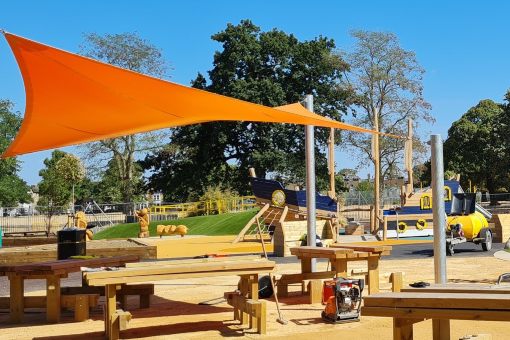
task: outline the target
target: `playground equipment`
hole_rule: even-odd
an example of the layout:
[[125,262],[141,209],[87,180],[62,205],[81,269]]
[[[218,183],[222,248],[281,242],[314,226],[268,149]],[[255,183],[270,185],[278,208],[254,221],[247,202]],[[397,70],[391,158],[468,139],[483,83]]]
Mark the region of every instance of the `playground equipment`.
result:
[[147,208],[142,208],[144,209],[138,210],[135,213],[137,218],[138,218],[140,226],[140,231],[138,235],[139,238],[145,238],[150,236],[149,233],[149,226],[150,218]]
[[[257,204],[261,207],[260,211],[248,222],[232,243],[250,240],[257,240],[261,238],[265,240],[273,240],[274,246],[274,252],[276,256],[290,256],[290,248],[301,244],[300,239],[307,231],[306,191],[286,189],[280,182],[256,177],[254,170],[250,168],[250,180]],[[336,240],[340,221],[336,199],[316,193],[316,234],[323,239]],[[259,225],[262,233],[257,233]]]
[[484,215],[476,210],[475,194],[464,194],[460,193],[453,195],[452,204],[452,208],[448,217],[446,231],[447,235],[446,242],[446,250],[448,255],[454,255],[454,246],[459,243],[472,242],[476,244],[481,244],[484,251],[489,251],[492,247],[492,232]]
[[157,225],[156,229],[157,233],[160,237],[161,238],[164,236],[176,235],[180,235],[182,237],[187,234],[188,230],[188,228],[184,225],[177,225],[179,226],[171,225]]
[[93,233],[92,231],[87,229],[88,221],[87,221],[85,213],[82,211],[80,211],[75,214],[74,223],[75,227],[82,229],[85,229],[86,236],[86,240],[89,241],[93,239]]
[[[383,211],[383,228],[376,233],[382,239],[388,238],[429,236],[433,236],[432,203],[432,192],[431,188],[426,188],[408,193],[404,191],[401,196],[401,205],[397,208],[387,209]],[[444,194],[445,206],[445,211],[448,216],[447,224],[452,226],[461,222],[466,230],[465,234],[467,240],[476,239],[476,238],[482,227],[488,227],[488,220],[492,219],[492,214],[475,202],[474,194],[469,194],[464,193],[457,176],[456,180],[445,180]],[[462,206],[465,195],[469,195],[469,200],[470,208],[466,210]]]

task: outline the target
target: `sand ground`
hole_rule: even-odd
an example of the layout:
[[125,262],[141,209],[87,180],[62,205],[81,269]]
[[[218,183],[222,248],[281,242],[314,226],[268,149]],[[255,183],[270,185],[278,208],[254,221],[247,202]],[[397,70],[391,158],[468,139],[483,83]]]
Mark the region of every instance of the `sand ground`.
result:
[[[282,312],[289,323],[285,326],[276,322],[277,315],[276,306],[272,300],[268,301],[268,319],[267,334],[263,336],[257,335],[254,331],[241,328],[232,321],[232,310],[225,302],[210,306],[197,305],[199,302],[221,297],[225,291],[235,290],[237,283],[237,278],[233,276],[198,279],[189,279],[155,282],[156,286],[151,308],[147,309],[138,309],[138,303],[134,297],[129,301],[127,309],[134,315],[128,330],[121,332],[121,339],[212,339],[224,337],[239,337],[244,335],[249,338],[288,339],[309,339],[313,337],[327,338],[378,339],[392,339],[392,320],[388,318],[362,317],[361,322],[337,325],[325,324],[319,316],[323,308],[321,304],[307,305],[305,296],[293,296],[282,300]],[[7,325],[7,313],[0,314],[0,339],[102,339],[103,322],[101,309],[99,306],[91,315],[91,320],[78,323],[74,322],[72,312],[65,312],[61,323],[53,325],[44,324],[45,316],[41,311],[33,311],[26,314],[26,322],[22,325]],[[510,272],[510,262],[494,258],[454,258],[448,258],[448,277],[451,282],[470,282],[493,283],[501,272]],[[403,271],[407,282],[421,280],[433,282],[433,258],[414,260],[381,260],[381,289],[389,290],[388,276],[393,271]],[[491,334],[493,339],[510,339],[510,323],[502,322],[478,322],[453,320],[451,324],[452,339],[458,339],[462,336],[470,334]],[[431,320],[415,324],[415,339],[431,339]],[[299,271],[299,263],[295,260],[291,263],[278,263],[277,273],[291,273]],[[32,280],[29,294],[43,294],[44,282],[37,280]],[[80,274],[73,274],[62,283],[66,285],[78,285],[80,281]],[[0,285],[0,295],[8,295],[5,276]],[[349,269],[365,267],[362,262],[350,265]],[[327,263],[321,262],[318,269],[324,269]]]

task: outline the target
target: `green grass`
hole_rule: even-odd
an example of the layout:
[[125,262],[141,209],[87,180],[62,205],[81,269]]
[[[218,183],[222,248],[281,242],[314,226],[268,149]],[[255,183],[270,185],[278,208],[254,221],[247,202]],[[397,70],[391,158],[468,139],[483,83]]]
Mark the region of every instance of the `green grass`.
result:
[[[186,225],[188,228],[188,235],[206,235],[210,236],[223,235],[237,235],[250,219],[256,214],[257,210],[235,213],[229,213],[217,215],[200,216],[184,218],[175,220],[159,221],[151,222],[149,228],[150,236],[157,236],[156,229],[156,225]],[[128,223],[124,224],[119,224],[94,235],[94,239],[130,238],[138,236],[139,228],[139,223]]]

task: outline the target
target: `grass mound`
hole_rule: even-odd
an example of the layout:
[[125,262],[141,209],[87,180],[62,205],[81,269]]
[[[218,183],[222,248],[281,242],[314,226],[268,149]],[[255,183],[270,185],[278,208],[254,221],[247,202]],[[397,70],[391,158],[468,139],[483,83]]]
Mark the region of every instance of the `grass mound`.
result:
[[[257,210],[250,211],[235,213],[229,213],[217,215],[200,216],[184,218],[175,220],[159,221],[155,221],[151,222],[149,228],[150,236],[157,236],[156,229],[156,225],[178,225],[180,224],[188,226],[188,235],[206,235],[210,236],[223,235],[237,235],[250,219],[256,214]],[[138,236],[139,228],[139,223],[128,223],[117,225],[98,233],[94,235],[94,239],[131,238]]]

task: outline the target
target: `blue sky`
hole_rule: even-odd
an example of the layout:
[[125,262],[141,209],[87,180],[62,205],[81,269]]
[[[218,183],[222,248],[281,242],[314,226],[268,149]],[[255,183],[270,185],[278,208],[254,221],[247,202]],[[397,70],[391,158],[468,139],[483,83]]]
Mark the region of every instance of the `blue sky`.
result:
[[[432,113],[436,120],[436,124],[421,127],[422,134],[439,133],[445,138],[449,125],[481,99],[501,101],[510,84],[510,46],[507,41],[510,34],[507,16],[510,11],[510,2],[498,1],[424,1],[416,4],[411,1],[360,1],[356,2],[338,1],[180,1],[54,1],[3,1],[0,10],[0,29],[76,53],[84,34],[89,32],[104,33],[136,32],[162,49],[166,58],[172,66],[171,79],[179,83],[188,84],[199,71],[204,73],[211,68],[213,52],[221,47],[210,39],[211,35],[223,29],[227,23],[236,23],[248,17],[265,31],[276,27],[305,40],[321,35],[335,39],[338,48],[349,49],[353,42],[349,35],[351,29],[395,32],[399,38],[402,47],[416,52],[419,61],[426,71],[424,83],[425,97],[432,105]],[[0,38],[0,98],[13,100],[18,111],[24,111],[24,87],[17,65],[5,40]],[[38,172],[49,152],[40,152],[20,157],[23,162],[21,176],[31,184],[38,183]],[[337,168],[354,166],[348,154],[337,151]]]

